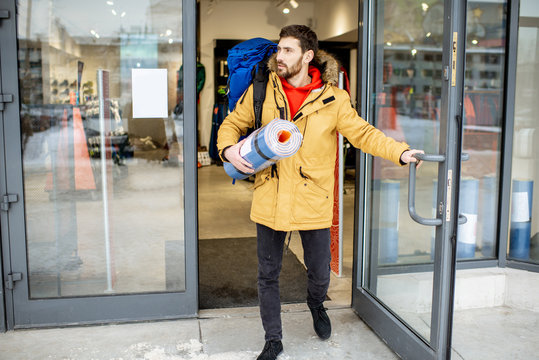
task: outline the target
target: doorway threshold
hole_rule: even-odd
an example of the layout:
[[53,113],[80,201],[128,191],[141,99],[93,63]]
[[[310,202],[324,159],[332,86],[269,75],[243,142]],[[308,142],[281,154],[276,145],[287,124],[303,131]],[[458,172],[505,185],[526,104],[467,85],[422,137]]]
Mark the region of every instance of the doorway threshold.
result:
[[[260,315],[258,306],[254,306],[250,307],[241,307],[227,308],[207,309],[199,310],[198,315],[198,319],[227,318],[238,318],[236,317],[244,318],[259,317]],[[281,313],[294,313],[309,312],[309,309],[306,303],[296,303],[292,304],[281,304]],[[324,302],[324,306],[330,310],[334,310],[347,309],[351,308],[351,304],[344,304],[341,302],[332,300]]]

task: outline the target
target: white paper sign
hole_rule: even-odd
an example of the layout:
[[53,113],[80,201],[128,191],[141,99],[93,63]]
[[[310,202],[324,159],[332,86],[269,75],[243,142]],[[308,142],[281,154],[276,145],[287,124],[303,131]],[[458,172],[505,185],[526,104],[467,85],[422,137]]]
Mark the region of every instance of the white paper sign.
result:
[[511,222],[525,222],[530,221],[529,205],[528,192],[514,192],[512,197]]
[[479,215],[475,214],[461,213],[467,218],[467,222],[464,224],[458,225],[458,231],[457,235],[458,237],[458,241],[465,244],[476,244],[477,238],[477,221]]
[[132,92],[133,118],[163,118],[168,116],[168,102],[167,69],[132,69]]

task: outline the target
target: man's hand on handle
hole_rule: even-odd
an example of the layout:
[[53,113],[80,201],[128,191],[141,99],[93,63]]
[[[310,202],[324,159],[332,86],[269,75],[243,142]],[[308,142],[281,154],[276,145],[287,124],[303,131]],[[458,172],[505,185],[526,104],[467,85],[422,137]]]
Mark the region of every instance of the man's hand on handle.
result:
[[402,153],[401,156],[400,160],[403,162],[407,164],[412,162],[416,162],[417,164],[417,168],[419,168],[423,162],[423,161],[417,159],[412,155],[419,153],[424,154],[424,150],[420,150],[412,149],[413,150],[408,150]]
[[249,174],[253,173],[254,169],[251,164],[240,155],[240,149],[243,144],[247,139],[243,139],[243,140],[232,146],[231,146],[224,151],[224,155],[227,160],[238,170],[244,173]]

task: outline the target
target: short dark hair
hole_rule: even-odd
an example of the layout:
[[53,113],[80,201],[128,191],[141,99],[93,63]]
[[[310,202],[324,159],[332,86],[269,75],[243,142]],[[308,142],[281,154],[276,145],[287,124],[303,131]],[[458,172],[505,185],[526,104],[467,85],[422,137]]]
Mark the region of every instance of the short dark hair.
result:
[[280,39],[286,37],[292,37],[298,39],[303,53],[309,50],[312,50],[316,56],[318,49],[318,39],[316,33],[307,26],[303,25],[290,25],[282,28],[279,35]]

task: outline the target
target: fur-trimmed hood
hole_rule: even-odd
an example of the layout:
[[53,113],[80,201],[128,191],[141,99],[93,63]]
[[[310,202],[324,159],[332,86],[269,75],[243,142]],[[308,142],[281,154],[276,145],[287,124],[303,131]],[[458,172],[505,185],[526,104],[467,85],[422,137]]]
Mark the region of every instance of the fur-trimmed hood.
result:
[[[320,70],[321,74],[322,81],[330,85],[337,86],[338,84],[338,78],[339,70],[340,66],[338,62],[333,56],[326,52],[322,50],[318,50],[317,54],[314,61],[310,63],[315,66]],[[277,54],[275,52],[268,61],[268,69],[274,72],[277,72],[277,62],[276,58]]]

